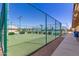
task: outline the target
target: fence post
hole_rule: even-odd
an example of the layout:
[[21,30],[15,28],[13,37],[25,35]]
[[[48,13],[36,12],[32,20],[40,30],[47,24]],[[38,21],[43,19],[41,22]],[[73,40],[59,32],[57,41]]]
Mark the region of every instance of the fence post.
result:
[[56,19],[55,21],[55,39],[56,37]]
[[62,24],[60,22],[60,37],[62,34]]
[[3,33],[2,38],[2,42],[3,54],[5,56],[7,56],[7,3],[3,3],[2,6],[1,16],[2,18],[1,17],[2,21],[2,35]]
[[47,14],[45,14],[45,28],[46,40],[46,45],[47,43]]

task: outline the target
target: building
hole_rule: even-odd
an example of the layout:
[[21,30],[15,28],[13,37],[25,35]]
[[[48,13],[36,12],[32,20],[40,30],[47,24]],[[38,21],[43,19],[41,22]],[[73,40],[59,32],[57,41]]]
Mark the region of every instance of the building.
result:
[[72,28],[77,28],[75,27],[79,26],[79,3],[75,3],[73,9],[73,15],[72,24]]
[[8,32],[16,32],[14,33],[18,32],[18,27],[14,25],[8,25]]

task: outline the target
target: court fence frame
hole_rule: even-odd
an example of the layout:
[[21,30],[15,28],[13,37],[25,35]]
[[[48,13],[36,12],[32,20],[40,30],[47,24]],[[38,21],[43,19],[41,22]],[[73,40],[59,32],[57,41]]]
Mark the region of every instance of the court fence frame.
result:
[[[8,15],[7,17],[8,13],[8,3],[3,3],[2,6],[1,16],[1,20],[2,24],[1,22],[2,25],[0,25],[1,27],[0,26],[1,34],[0,32],[1,44],[4,57],[5,56],[7,56],[7,25],[8,17],[7,19]],[[46,42],[45,45],[47,45],[48,44],[47,39],[47,22],[48,24],[47,19],[48,21],[47,17],[49,17],[54,20],[55,20],[55,38],[57,38],[56,33],[57,29],[56,31],[57,25],[56,27],[57,23],[60,24],[59,27],[60,32],[58,37],[62,35],[62,23],[60,22],[56,19],[43,11],[36,7],[30,3],[26,3],[30,6],[31,6],[37,10],[43,13],[44,15],[45,13],[45,28],[46,36],[45,34],[46,38],[45,36],[46,41],[44,42]],[[38,47],[38,49],[39,49],[39,48]]]

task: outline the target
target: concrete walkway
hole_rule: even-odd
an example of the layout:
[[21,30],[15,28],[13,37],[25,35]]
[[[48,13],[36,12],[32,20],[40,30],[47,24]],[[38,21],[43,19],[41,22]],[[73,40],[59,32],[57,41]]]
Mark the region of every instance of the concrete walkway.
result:
[[0,43],[0,56],[4,55],[2,53],[1,42]]
[[1,47],[0,50],[0,56],[3,56]]
[[72,34],[67,34],[64,39],[61,43],[56,49],[52,55],[53,56],[79,56],[79,41],[78,41],[74,38]]

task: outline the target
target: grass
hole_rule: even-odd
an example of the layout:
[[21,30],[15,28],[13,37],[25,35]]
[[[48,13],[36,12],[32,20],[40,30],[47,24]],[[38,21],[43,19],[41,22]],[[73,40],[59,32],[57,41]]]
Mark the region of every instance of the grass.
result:
[[[29,34],[25,33],[26,34],[18,34],[12,35],[8,35],[8,55],[18,56],[27,55],[31,53],[36,50],[42,46],[46,44],[46,38],[45,40],[46,36],[43,34],[31,34],[33,33]],[[47,35],[47,42],[53,41],[52,40],[56,37],[53,35]]]

